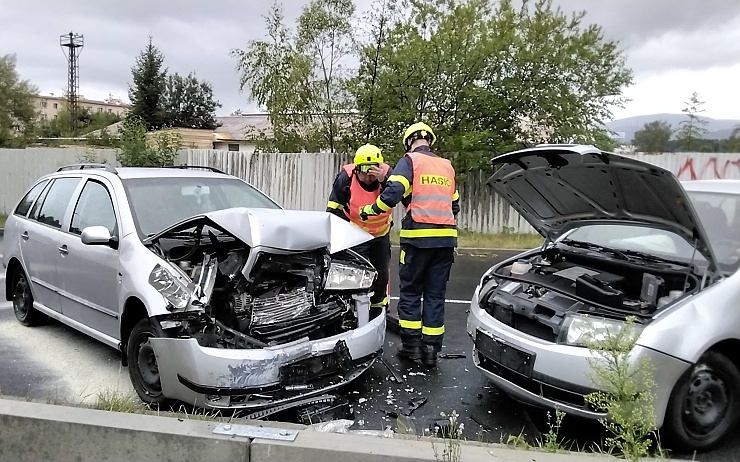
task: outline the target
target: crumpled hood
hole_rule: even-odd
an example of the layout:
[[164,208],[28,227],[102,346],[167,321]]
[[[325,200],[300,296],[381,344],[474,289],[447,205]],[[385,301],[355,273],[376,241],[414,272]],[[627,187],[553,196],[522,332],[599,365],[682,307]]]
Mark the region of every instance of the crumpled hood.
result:
[[146,241],[152,241],[169,232],[189,227],[202,220],[210,221],[251,247],[261,246],[290,251],[302,251],[326,248],[332,254],[371,240],[373,236],[354,225],[328,212],[253,208],[230,208],[192,217],[151,237]]
[[604,152],[592,146],[576,145],[545,145],[518,151],[495,158],[493,163],[504,164],[486,183],[498,193],[542,235],[553,241],[569,230],[584,224],[614,222],[641,224],[674,232],[695,245],[708,261],[715,263],[707,236],[689,199],[677,178],[669,171],[641,161]]

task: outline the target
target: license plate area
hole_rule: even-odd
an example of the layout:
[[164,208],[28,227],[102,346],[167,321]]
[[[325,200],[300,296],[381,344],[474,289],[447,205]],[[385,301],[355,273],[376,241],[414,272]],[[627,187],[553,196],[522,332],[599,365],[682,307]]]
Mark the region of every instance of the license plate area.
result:
[[339,340],[331,353],[318,356],[308,357],[280,367],[279,377],[281,386],[298,385],[304,385],[312,380],[327,376],[336,374],[341,375],[351,369],[352,365],[352,358],[348,348],[344,340]]
[[475,338],[475,345],[480,354],[500,366],[504,367],[527,377],[531,377],[536,354],[528,352],[512,345],[500,339],[497,339],[478,329]]

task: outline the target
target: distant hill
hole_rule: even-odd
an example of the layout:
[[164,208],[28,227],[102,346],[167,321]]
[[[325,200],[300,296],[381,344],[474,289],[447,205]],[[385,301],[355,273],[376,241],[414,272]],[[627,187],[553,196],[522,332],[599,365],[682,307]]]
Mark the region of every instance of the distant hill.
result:
[[[664,113],[660,114],[641,115],[615,120],[606,124],[610,130],[619,134],[617,141],[624,144],[630,143],[634,136],[635,132],[643,128],[645,124],[658,120],[664,121],[671,125],[674,130],[679,128],[681,121],[687,120],[686,114],[673,114]],[[704,127],[708,130],[704,139],[724,139],[729,138],[735,128],[740,125],[740,120],[718,119],[714,119],[707,117],[700,117],[709,123]]]

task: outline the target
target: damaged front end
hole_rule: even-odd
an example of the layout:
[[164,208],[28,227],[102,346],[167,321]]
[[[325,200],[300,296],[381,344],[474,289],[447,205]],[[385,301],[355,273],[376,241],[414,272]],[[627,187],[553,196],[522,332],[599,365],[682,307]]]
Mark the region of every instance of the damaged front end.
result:
[[328,238],[325,246],[317,247],[321,242],[314,239],[302,245],[295,242],[282,248],[245,242],[209,216],[192,219],[147,241],[147,246],[164,260],[150,273],[149,282],[165,299],[169,313],[153,317],[161,328],[159,338],[150,339],[156,353],[163,393],[167,396],[206,407],[223,408],[260,408],[328,391],[348,383],[370,367],[381,351],[385,332],[385,315],[370,319],[369,290],[377,273],[366,260],[347,248],[332,248]]

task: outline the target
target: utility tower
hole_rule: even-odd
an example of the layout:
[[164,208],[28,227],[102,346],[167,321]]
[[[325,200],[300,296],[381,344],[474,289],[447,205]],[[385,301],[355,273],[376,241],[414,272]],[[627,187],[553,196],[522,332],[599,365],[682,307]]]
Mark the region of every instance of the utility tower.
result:
[[78,95],[79,97],[79,56],[84,45],[84,39],[83,35],[70,33],[60,36],[60,44],[68,62],[68,80],[67,101],[68,109],[70,116],[70,127],[73,136],[77,136]]

